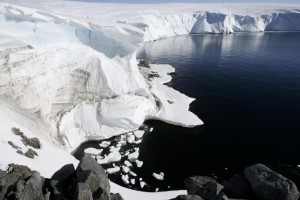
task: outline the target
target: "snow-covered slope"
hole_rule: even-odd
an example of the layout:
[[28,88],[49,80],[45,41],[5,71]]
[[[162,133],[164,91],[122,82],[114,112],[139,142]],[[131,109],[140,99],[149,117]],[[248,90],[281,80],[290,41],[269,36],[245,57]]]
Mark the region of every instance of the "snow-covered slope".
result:
[[[146,5],[104,4],[66,1],[9,1],[0,5],[0,98],[1,140],[0,147],[8,156],[0,158],[1,168],[11,162],[29,165],[33,169],[39,170],[44,176],[48,176],[65,163],[78,163],[63,150],[72,151],[83,141],[106,138],[136,129],[147,119],[156,119],[181,126],[192,127],[204,123],[189,110],[189,104],[195,100],[163,84],[172,79],[166,74],[175,71],[170,65],[152,65],[150,69],[139,67],[135,51],[141,43],[171,36],[194,33],[225,33],[251,31],[300,31],[300,5],[266,4],[168,4]],[[18,155],[8,144],[8,140],[17,140],[10,130],[13,126],[21,128],[30,136],[40,138],[46,147],[40,151],[39,158],[33,162],[26,157]],[[153,71],[160,74],[159,78],[150,79],[146,76]]]

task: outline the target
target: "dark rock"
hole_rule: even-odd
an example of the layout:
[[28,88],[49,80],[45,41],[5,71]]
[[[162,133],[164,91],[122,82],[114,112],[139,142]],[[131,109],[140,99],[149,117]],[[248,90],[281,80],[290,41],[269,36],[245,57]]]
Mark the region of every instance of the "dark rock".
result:
[[12,142],[13,141],[8,141],[8,143],[11,147],[12,145],[12,148],[17,149],[17,150],[21,148],[19,147]]
[[89,156],[84,156],[86,157],[83,157],[78,166],[76,172],[77,177],[77,181],[80,183],[87,183],[89,186],[91,190],[93,197],[93,199],[98,200],[109,200],[110,198],[110,187],[109,180],[104,170],[93,158]]
[[19,136],[24,137],[24,133],[19,130],[21,129],[13,127],[12,129],[11,129],[14,134]]
[[180,195],[175,198],[170,200],[203,200],[200,196],[196,195]]
[[278,172],[287,178],[293,181],[297,186],[297,188],[300,188],[300,168],[296,166],[294,166],[283,164],[277,164],[279,165],[272,166],[274,170]]
[[229,195],[235,198],[247,198],[251,196],[252,189],[250,184],[246,178],[240,175],[236,174],[237,175],[232,176],[229,181],[225,181],[221,184],[224,186],[224,190],[226,194],[231,194]]
[[221,192],[222,193],[220,193],[216,196],[211,199],[212,200],[229,200],[229,199],[225,194]]
[[213,178],[200,176],[193,176],[195,177],[191,177],[187,178],[184,182],[189,195],[199,195],[201,198],[206,199],[210,199],[218,195],[219,193],[223,188],[223,186],[216,182]]
[[113,200],[124,200],[120,194],[118,193],[115,194],[111,193],[110,194],[110,199]]
[[27,152],[25,154],[26,157],[34,159],[34,156],[38,156],[38,154],[33,150],[29,148]]
[[76,185],[76,180],[75,182],[76,176],[76,172],[73,164],[69,164],[64,166],[56,172],[55,172],[51,178],[52,179],[50,183],[52,190],[51,188],[52,195],[50,196],[55,196],[56,198],[54,199],[57,199],[59,195],[61,197],[59,198],[64,198],[71,199],[73,196],[75,191]]
[[64,190],[61,184],[58,180],[50,180],[50,184],[49,188],[50,192],[50,199],[53,200],[67,200],[67,198],[64,193]]
[[7,190],[7,186],[6,175],[7,175],[5,171],[0,170],[0,199],[4,199],[5,194]]
[[28,179],[29,180],[25,183],[24,188],[20,196],[19,200],[44,200],[44,198],[42,189],[42,179],[39,173],[37,172],[36,172]]
[[138,66],[141,67],[150,68],[150,66],[148,62],[143,60],[140,60]]
[[36,149],[41,149],[41,144],[39,139],[37,138],[28,138],[26,137],[22,139],[23,144],[26,146],[30,146]]
[[21,179],[18,181],[17,180],[16,189],[15,196],[18,200],[20,198],[23,191],[25,187],[25,181]]
[[261,164],[257,164],[252,166],[247,167],[244,172],[246,177],[249,181],[255,194],[259,199],[268,200],[298,200],[299,192],[295,184],[290,180],[286,178],[274,171]]
[[53,180],[59,180],[57,181],[62,182],[64,181],[70,177],[75,175],[76,172],[73,164],[69,164],[64,166],[63,167],[54,173],[51,178]]
[[17,150],[16,152],[21,155],[24,155],[22,151],[21,150]]
[[88,184],[86,183],[78,183],[76,188],[75,197],[74,195],[74,200],[93,200],[93,198],[92,193]]
[[32,175],[33,173],[30,168],[29,168],[26,166],[14,164],[9,164],[8,167],[10,169],[9,172],[10,170],[9,174],[16,174],[22,176],[23,180],[24,179]]

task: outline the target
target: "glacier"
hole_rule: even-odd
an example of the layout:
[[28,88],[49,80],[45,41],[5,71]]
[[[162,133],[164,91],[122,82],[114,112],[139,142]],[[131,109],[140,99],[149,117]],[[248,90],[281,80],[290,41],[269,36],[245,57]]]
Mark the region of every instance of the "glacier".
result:
[[[176,35],[211,33],[218,34],[227,34],[239,32],[292,31],[300,31],[300,5],[296,4],[158,4],[154,5],[114,4],[66,1],[33,1],[0,1],[0,102],[1,136],[0,148],[7,156],[2,156],[0,168],[4,169],[6,165],[13,162],[27,165],[49,178],[53,172],[66,163],[78,163],[69,153],[78,147],[83,141],[104,139],[138,129],[146,119],[154,119],[185,127],[192,127],[204,124],[196,115],[189,111],[189,104],[195,100],[165,85],[171,78],[170,74],[176,70],[168,64],[152,65],[148,68],[138,66],[136,55],[137,48],[144,43]],[[16,154],[6,143],[10,140],[16,140],[10,133],[11,127],[19,127],[31,136],[41,138],[46,148],[42,149],[39,158],[33,162]],[[157,73],[159,77],[149,78],[150,73]],[[165,198],[155,195],[156,199]],[[120,190],[126,190],[116,186]]]

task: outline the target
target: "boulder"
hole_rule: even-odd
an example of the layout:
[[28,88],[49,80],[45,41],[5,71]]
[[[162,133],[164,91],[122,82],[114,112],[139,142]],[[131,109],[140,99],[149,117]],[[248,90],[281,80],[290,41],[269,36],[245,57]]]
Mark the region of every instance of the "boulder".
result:
[[88,184],[86,183],[78,183],[76,189],[75,195],[73,199],[76,200],[93,200],[93,198],[92,193]]
[[38,154],[33,150],[29,148],[25,154],[25,156],[29,158],[34,159],[34,156],[38,156]]
[[109,200],[110,198],[110,187],[109,180],[104,170],[93,158],[89,156],[84,156],[86,157],[83,157],[78,166],[76,172],[77,181],[80,183],[87,183],[89,186],[93,196],[93,199],[98,200]]
[[124,200],[120,194],[118,193],[115,194],[111,193],[110,194],[110,199],[113,200]]
[[257,165],[250,166],[245,169],[244,173],[246,177],[249,181],[254,192],[258,199],[269,200],[298,200],[299,192],[295,184],[290,180],[284,177],[278,173],[261,164],[255,164]]
[[229,200],[229,199],[225,194],[221,192],[222,193],[220,193],[216,196],[211,199],[212,200]]
[[252,191],[251,185],[250,184],[248,180],[244,177],[240,175],[236,174],[237,175],[232,176],[229,181],[224,181],[222,184],[226,193],[227,194],[231,194],[228,196],[231,196],[235,198],[247,198],[252,195],[250,195]]
[[41,149],[41,144],[39,139],[37,138],[30,138],[24,137],[22,140],[23,144],[26,146],[30,146],[36,149]]
[[196,195],[180,195],[175,198],[170,200],[203,200],[200,196]]
[[216,182],[217,181],[212,178],[203,176],[193,176],[195,177],[190,177],[188,178],[184,181],[187,191],[189,195],[199,195],[201,198],[206,199],[210,199],[218,195],[219,193],[223,188],[223,186]]
[[44,200],[42,183],[42,179],[39,173],[37,172],[35,172],[28,180],[25,184],[23,189],[20,195],[19,200]]
[[76,172],[73,164],[69,164],[64,166],[56,172],[55,172],[51,178],[50,184],[52,189],[55,193],[55,196],[62,196],[63,193],[65,197],[64,198],[72,199],[71,198],[73,197],[76,187]]
[[67,200],[67,198],[64,193],[64,190],[61,184],[58,180],[50,180],[50,184],[49,188],[50,194],[50,199],[53,200]]

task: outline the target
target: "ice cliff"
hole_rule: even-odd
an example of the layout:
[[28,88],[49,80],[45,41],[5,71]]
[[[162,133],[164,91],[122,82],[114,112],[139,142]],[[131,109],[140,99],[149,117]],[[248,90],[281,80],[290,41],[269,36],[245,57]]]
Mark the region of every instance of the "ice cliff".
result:
[[[141,43],[167,37],[186,34],[276,31],[300,31],[300,5],[266,4],[209,4],[205,5],[194,4],[129,5],[90,3],[63,1],[16,1],[11,3],[0,3],[0,101],[2,105],[8,107],[14,112],[20,113],[33,122],[27,128],[38,127],[39,133],[46,136],[60,146],[70,151],[77,147],[83,141],[93,139],[102,139],[136,129],[147,119],[156,119],[182,126],[191,127],[202,124],[201,120],[195,115],[189,111],[189,104],[194,100],[164,85],[164,81],[152,81],[146,78],[139,67],[135,52],[137,48]],[[163,71],[170,66],[160,66],[158,71]]]

